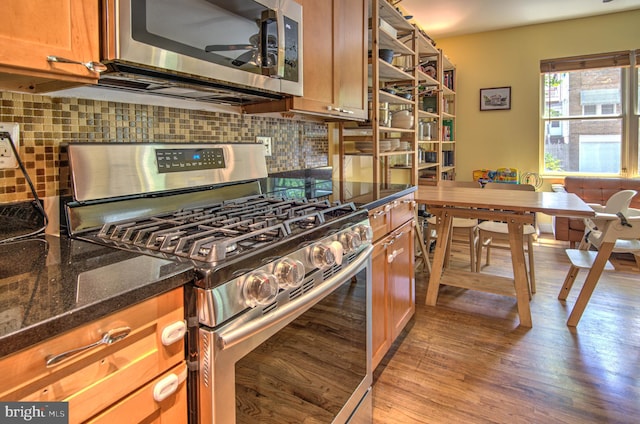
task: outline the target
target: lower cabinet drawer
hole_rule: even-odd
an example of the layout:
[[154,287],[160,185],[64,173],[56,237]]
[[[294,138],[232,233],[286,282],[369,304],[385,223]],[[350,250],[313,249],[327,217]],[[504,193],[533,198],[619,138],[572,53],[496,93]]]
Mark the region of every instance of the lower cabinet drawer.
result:
[[370,224],[372,228],[373,234],[373,240],[376,241],[385,236],[389,232],[390,228],[390,214],[389,212],[390,208],[388,204],[376,208],[369,211],[369,218]]
[[[122,399],[167,370],[184,360],[184,339],[181,327],[184,327],[183,290],[179,288],[140,303],[80,327],[0,360],[0,375],[4,376],[0,384],[0,401],[68,401],[70,423],[82,422]],[[87,349],[74,351],[81,347],[86,347],[102,339],[103,335],[114,328],[127,335],[111,344],[98,344]],[[57,363],[47,365],[47,360],[62,353],[70,354]]]
[[185,381],[187,372],[186,363],[183,362],[171,370],[141,388],[97,416],[86,422],[93,424],[133,423],[182,424],[187,422],[187,386]]
[[414,195],[415,194],[411,193],[396,200],[391,203],[391,208],[390,212],[391,216],[391,226],[390,224],[392,230],[397,228],[415,217],[415,206]]

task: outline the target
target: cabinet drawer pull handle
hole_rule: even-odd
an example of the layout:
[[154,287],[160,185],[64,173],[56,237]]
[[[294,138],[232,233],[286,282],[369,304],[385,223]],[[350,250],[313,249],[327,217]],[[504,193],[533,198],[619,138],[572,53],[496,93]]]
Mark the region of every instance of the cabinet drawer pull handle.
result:
[[107,66],[100,62],[91,61],[89,62],[83,62],[69,59],[57,56],[51,55],[47,57],[47,61],[50,62],[60,63],[77,64],[85,66],[90,71],[98,73],[103,72],[107,70]]
[[185,321],[179,321],[165,327],[162,332],[161,341],[164,346],[169,346],[182,339],[183,339],[186,332],[186,325]]
[[330,105],[326,107],[328,111],[335,111],[340,113],[353,114],[354,114],[354,111],[349,110],[338,107],[335,107]]
[[385,214],[386,212],[385,210],[381,210],[376,212],[372,215],[373,220],[374,219],[376,219],[381,216]]
[[123,339],[131,332],[131,327],[120,327],[108,331],[102,335],[101,339],[88,345],[77,348],[55,355],[46,356],[46,366],[48,367],[53,366],[79,353],[101,345],[110,345]]

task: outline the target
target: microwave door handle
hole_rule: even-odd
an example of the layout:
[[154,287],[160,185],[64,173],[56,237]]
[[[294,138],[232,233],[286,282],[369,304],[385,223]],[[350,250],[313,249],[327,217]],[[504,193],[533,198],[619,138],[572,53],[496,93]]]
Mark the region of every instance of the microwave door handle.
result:
[[269,17],[265,18],[263,14],[263,17],[260,23],[260,40],[259,45],[260,53],[259,51],[260,59],[259,67],[261,70],[263,75],[269,75],[268,56],[268,25],[271,20]]
[[278,41],[277,68],[277,72],[275,77],[280,78],[284,78],[285,60],[285,33],[284,14],[280,7],[277,11],[276,18],[278,37]]
[[280,19],[281,12],[269,9],[262,12],[262,16],[260,22],[260,48],[259,46],[261,61],[260,66],[263,74],[275,78],[280,78],[284,76],[284,58],[280,51],[283,49],[279,38],[277,42],[277,54],[276,63],[269,63],[269,39],[268,26],[275,21],[277,26],[277,38],[281,37],[280,33],[284,34],[284,28],[280,25],[281,17]]

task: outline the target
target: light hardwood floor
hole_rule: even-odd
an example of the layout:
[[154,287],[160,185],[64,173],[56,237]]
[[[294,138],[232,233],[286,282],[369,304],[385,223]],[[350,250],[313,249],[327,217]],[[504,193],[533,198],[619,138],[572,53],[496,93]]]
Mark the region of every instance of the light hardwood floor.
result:
[[[417,308],[415,316],[374,374],[373,402],[375,423],[640,423],[640,273],[633,261],[621,260],[614,261],[620,271],[604,273],[577,328],[566,327],[566,321],[586,275],[582,270],[565,304],[556,299],[569,266],[562,243],[546,243],[543,238],[535,247],[537,291],[531,302],[533,329],[519,328],[515,299],[478,292],[442,287],[436,308],[424,306],[427,275],[416,271]],[[512,276],[508,251],[492,251],[492,264],[481,271]],[[463,246],[454,244],[452,267],[468,268],[468,253]]]

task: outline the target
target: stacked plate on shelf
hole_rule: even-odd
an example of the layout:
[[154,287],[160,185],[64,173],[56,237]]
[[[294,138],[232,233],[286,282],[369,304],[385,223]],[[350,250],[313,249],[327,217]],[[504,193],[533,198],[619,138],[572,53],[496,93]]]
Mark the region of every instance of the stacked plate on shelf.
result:
[[[385,139],[379,141],[379,146],[380,152],[387,152],[396,151],[409,150],[410,142],[402,142],[398,139]],[[373,153],[373,146],[372,141],[355,141],[354,146],[357,151],[364,153]]]

